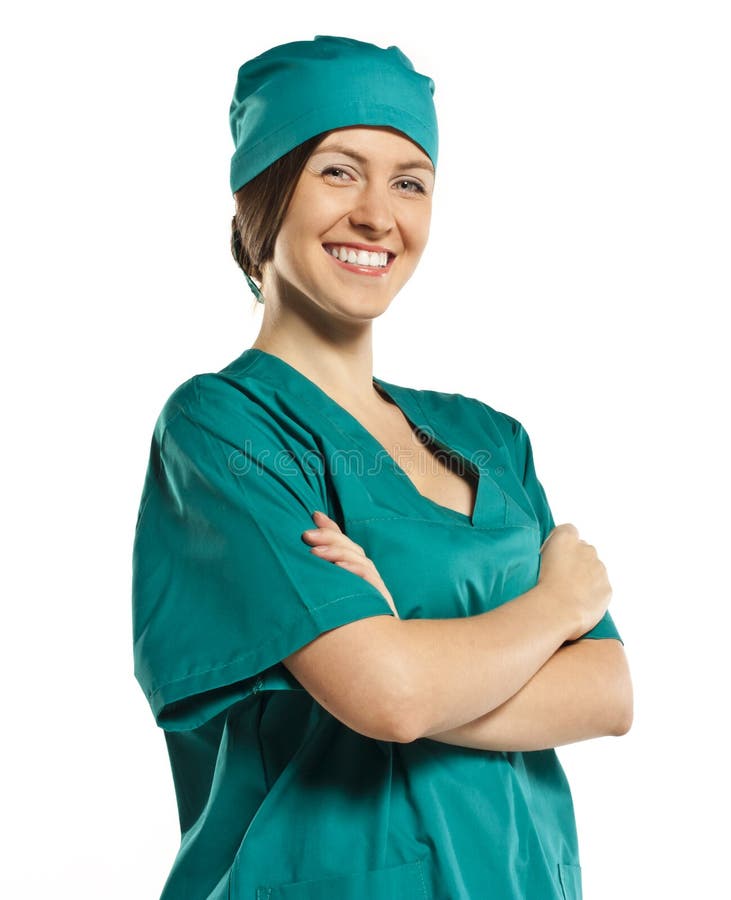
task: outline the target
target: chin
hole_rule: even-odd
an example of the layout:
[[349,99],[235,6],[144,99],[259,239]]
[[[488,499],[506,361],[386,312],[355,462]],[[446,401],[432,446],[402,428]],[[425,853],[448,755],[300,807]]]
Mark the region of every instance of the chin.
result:
[[389,307],[394,297],[381,295],[377,297],[373,295],[370,296],[365,292],[357,296],[340,294],[336,297],[329,298],[324,308],[333,313],[339,314],[341,318],[370,320],[383,314]]

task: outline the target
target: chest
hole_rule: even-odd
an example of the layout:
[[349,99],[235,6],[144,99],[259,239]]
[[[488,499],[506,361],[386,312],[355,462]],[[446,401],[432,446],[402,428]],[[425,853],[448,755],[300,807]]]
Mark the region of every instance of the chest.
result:
[[[383,471],[364,472],[365,477],[348,481],[351,489],[368,491],[368,502],[357,502],[345,487],[338,492],[343,505],[346,534],[362,546],[390,589],[402,618],[426,618],[477,615],[533,587],[537,576],[539,536],[534,521],[519,509],[485,469],[482,474],[482,486],[468,459],[449,449],[438,436],[410,422],[398,408],[390,408],[375,417],[360,416],[361,423],[380,445],[383,455]],[[480,496],[480,515],[490,527],[474,527],[469,522]],[[417,509],[419,505],[430,514],[424,517]]]
[[471,515],[475,506],[478,483],[477,477],[463,459],[452,455],[438,446],[427,431],[421,431],[410,423],[399,409],[392,405],[376,418],[366,418],[363,424],[404,472],[421,495],[434,502],[467,516]]

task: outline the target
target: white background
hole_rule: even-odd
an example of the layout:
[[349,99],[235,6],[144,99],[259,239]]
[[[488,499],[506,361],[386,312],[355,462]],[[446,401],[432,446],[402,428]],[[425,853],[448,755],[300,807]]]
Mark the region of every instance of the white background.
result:
[[719,897],[728,883],[728,550],[728,330],[731,173],[729,26],[723,2],[483,2],[481,20],[468,4],[334,3],[178,3],[29,3],[5,18],[2,30],[2,355],[5,416],[4,461],[3,822],[2,894],[9,897],[158,898],[178,845],[177,813],[164,741],[132,672],[130,577],[133,531],[154,420],[171,390],[193,373],[219,370],[256,339],[261,313],[230,255],[229,105],[239,64],[275,44],[332,33],[399,47],[435,82],[441,144],[430,244],[415,275],[374,328],[375,374],[393,382],[472,395],[522,420],[532,438],[536,465],[558,522],[573,521],[606,563],[614,591],[610,609],[624,639],[636,690],[632,732],[558,748],[575,800],[586,899]]

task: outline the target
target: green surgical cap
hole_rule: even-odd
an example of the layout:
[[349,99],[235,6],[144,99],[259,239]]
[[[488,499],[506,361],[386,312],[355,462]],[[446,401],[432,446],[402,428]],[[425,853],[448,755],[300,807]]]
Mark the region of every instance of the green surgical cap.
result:
[[438,128],[433,100],[434,84],[431,78],[415,71],[412,63],[397,46],[381,47],[345,37],[317,35],[313,41],[297,41],[273,47],[240,66],[229,116],[235,151],[231,159],[230,184],[232,194],[285,154],[315,135],[338,128],[365,125],[393,127],[418,144],[429,157],[436,169],[438,146]]

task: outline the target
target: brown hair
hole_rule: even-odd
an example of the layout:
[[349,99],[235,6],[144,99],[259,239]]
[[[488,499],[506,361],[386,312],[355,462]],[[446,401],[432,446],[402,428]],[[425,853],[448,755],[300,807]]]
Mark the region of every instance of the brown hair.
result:
[[309,157],[327,132],[323,132],[300,144],[273,163],[234,193],[236,208],[232,221],[231,248],[233,257],[244,272],[261,282],[263,265],[273,258],[275,242],[299,178]]

